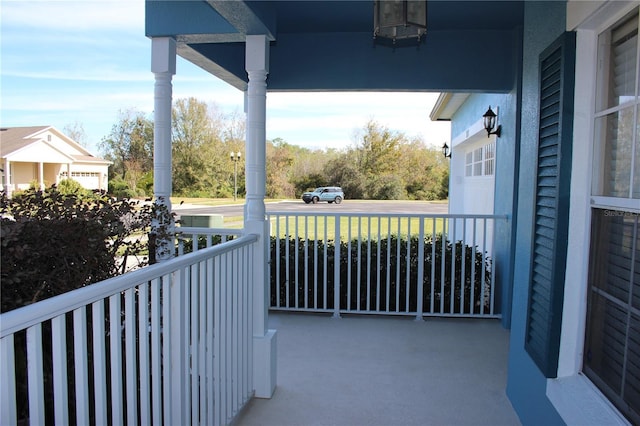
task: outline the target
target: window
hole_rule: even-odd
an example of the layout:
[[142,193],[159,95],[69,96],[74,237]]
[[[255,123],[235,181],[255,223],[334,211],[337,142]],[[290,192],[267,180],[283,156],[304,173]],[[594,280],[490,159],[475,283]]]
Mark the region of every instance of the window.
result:
[[465,176],[469,177],[474,176],[492,176],[494,173],[494,165],[495,147],[494,143],[492,143],[476,149],[472,151],[467,152],[465,156]]
[[592,185],[592,213],[586,332],[583,365],[584,372],[592,381],[632,423],[640,423],[640,201],[640,114],[638,64],[638,9],[635,10],[599,36],[596,105],[594,120],[594,158]]

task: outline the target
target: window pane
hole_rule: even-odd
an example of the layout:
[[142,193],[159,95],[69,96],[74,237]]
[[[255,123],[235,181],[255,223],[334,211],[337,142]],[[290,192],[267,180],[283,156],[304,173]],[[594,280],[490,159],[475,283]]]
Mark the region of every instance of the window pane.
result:
[[479,148],[474,151],[474,162],[482,161],[482,148]]
[[597,119],[595,125],[596,138],[603,142],[596,151],[594,157],[594,186],[593,191],[594,195],[600,195],[624,198],[630,198],[631,166],[634,130],[638,129],[634,122],[634,108],[630,107]]
[[593,218],[588,300],[588,316],[584,356],[584,371],[593,381],[632,422],[640,419],[640,400],[639,396],[640,370],[640,348],[638,299],[635,294],[640,291],[639,273],[640,263],[640,216],[636,213],[614,210],[593,209]]
[[611,30],[599,35],[599,53],[598,84],[598,109],[603,110],[633,100],[635,95],[637,70],[638,14],[637,9],[625,20]]
[[[633,179],[632,198],[636,199],[640,199],[640,110],[636,113],[636,137],[633,145],[635,152],[634,172]],[[640,108],[640,106],[636,107]]]

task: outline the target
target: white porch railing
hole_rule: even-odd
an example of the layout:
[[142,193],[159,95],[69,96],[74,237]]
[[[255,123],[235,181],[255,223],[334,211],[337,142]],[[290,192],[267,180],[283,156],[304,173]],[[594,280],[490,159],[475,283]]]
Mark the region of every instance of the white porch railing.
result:
[[248,234],[226,243],[205,249],[89,286],[0,315],[0,417],[2,425],[27,424],[227,424],[253,395],[252,368],[252,313],[253,253],[257,236]]
[[491,255],[494,225],[497,220],[507,220],[506,216],[472,215],[311,213],[270,212],[271,228],[271,310],[331,312],[336,316],[344,313],[428,316],[501,317],[496,305],[496,278]]
[[210,247],[214,245],[232,240],[242,235],[243,229],[218,228],[198,227],[176,227],[177,239],[176,237],[178,254],[180,256],[188,252],[194,252],[206,247]]

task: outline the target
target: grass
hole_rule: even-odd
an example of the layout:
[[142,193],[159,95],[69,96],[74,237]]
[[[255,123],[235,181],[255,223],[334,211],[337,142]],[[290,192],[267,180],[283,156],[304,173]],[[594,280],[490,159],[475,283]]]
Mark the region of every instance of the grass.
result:
[[[419,231],[420,219],[414,218],[359,217],[341,217],[340,222],[340,239],[344,241],[360,238],[367,239],[376,239],[392,235],[417,235]],[[336,240],[336,221],[334,217],[318,215],[318,216],[293,217],[272,219],[271,224],[271,234],[283,238],[287,235],[292,236],[297,236],[303,239]],[[443,233],[444,224],[442,219],[429,219],[424,219],[424,234]]]

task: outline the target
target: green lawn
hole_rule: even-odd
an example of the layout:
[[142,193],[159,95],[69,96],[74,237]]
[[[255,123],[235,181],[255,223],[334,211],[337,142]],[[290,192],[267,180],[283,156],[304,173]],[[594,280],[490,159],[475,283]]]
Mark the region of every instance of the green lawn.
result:
[[[417,235],[419,231],[420,219],[416,218],[356,217],[341,217],[340,222],[340,239],[346,241],[360,238],[365,239],[383,237],[390,235]],[[304,216],[287,218],[282,217],[278,220],[272,219],[271,224],[271,234],[283,238],[287,235],[295,235],[297,230],[298,237],[303,239],[336,240],[336,222],[334,216]],[[424,234],[440,233],[443,231],[443,219],[426,218],[424,222]]]

